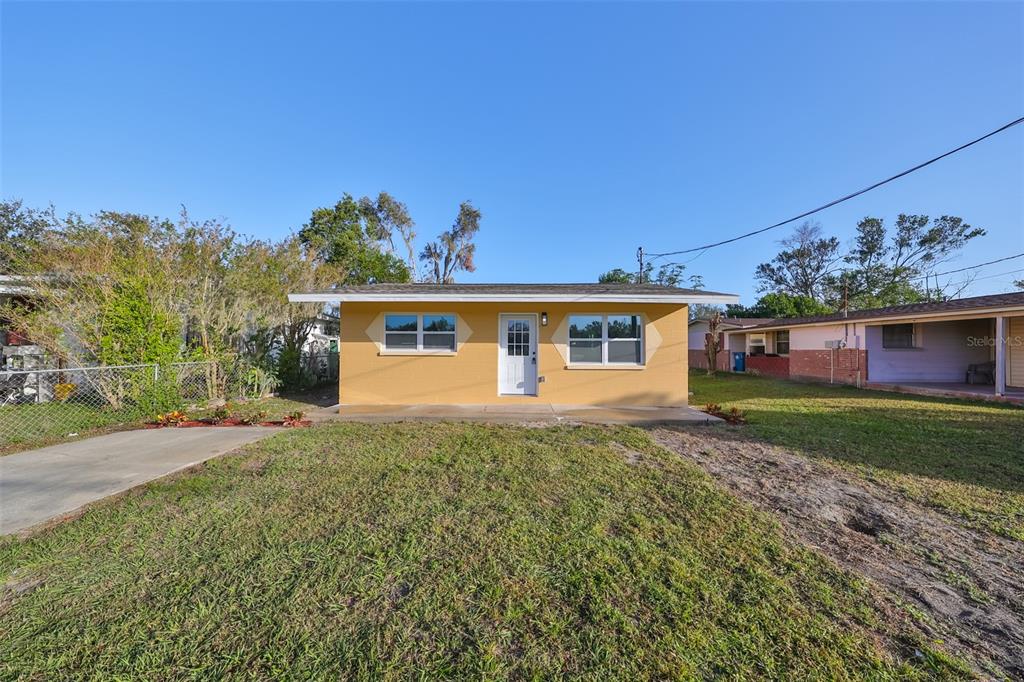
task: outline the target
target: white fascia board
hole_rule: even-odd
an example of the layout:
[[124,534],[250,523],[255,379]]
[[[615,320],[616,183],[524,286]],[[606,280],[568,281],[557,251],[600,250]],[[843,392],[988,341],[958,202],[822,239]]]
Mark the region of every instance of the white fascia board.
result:
[[615,303],[710,304],[737,304],[740,296],[727,294],[719,295],[636,295],[602,294],[461,294],[457,295],[417,294],[325,293],[294,293],[287,296],[290,303],[327,302],[335,303],[350,302],[435,302],[439,303],[460,302],[502,302],[569,303],[594,302]]
[[946,311],[873,317],[843,318],[835,320],[809,323],[788,324],[780,323],[776,325],[745,329],[756,332],[781,330],[805,327],[838,326],[849,324],[862,324],[866,326],[876,326],[884,324],[925,322],[930,321],[959,321],[992,317],[1002,314],[1024,314],[1024,307],[1018,306],[983,308],[957,311]]

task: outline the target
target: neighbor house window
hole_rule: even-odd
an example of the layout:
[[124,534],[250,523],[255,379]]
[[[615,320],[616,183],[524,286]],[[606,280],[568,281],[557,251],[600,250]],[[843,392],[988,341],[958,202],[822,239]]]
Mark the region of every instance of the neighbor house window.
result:
[[882,325],[882,346],[886,349],[910,349],[915,348],[914,328],[914,324],[892,324],[892,325]]
[[587,364],[636,365],[643,364],[642,351],[642,319],[640,315],[630,315],[570,315],[569,320],[569,358],[571,364]]
[[452,314],[386,314],[385,320],[384,349],[390,351],[454,352],[456,348],[456,316]]
[[775,350],[778,355],[788,355],[790,351],[790,332],[787,330],[782,330],[775,333]]
[[766,343],[765,338],[765,334],[750,334],[748,337],[748,353],[751,355],[764,355]]

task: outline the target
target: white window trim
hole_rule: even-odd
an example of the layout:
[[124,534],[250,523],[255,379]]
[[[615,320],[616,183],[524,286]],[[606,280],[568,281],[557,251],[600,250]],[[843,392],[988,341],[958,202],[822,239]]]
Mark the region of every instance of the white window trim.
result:
[[[458,314],[446,312],[385,312],[383,319],[383,333],[381,341],[381,349],[378,354],[382,356],[434,355],[439,356],[453,356],[457,354],[458,348]],[[388,331],[387,326],[387,316],[412,316],[416,318],[416,337],[417,341],[416,348],[401,348],[388,349],[387,344],[387,334],[411,334],[411,331]],[[423,316],[449,316],[455,318],[455,329],[450,332],[424,332]],[[455,350],[424,348],[424,334],[452,334]]]
[[[569,369],[643,369],[646,365],[646,321],[642,314],[634,312],[611,312],[607,313],[585,312],[576,312],[567,314],[566,345],[566,352],[569,360],[566,366]],[[642,361],[638,363],[608,362],[608,347],[609,343],[608,330],[608,318],[616,316],[635,316],[639,319],[640,347],[640,354]],[[574,339],[571,335],[571,319],[574,316],[602,317],[602,334],[599,340],[601,344],[602,361],[598,362],[584,362],[572,360],[572,348],[571,343]],[[615,339],[624,341],[638,339]],[[594,339],[575,339],[578,340],[596,340]]]
[[778,334],[782,332],[788,332],[789,336],[786,342],[790,347],[789,350],[791,350],[791,344],[792,334],[790,330],[779,330],[773,333],[774,338],[775,348],[776,354],[782,357],[789,357],[789,351],[782,353],[778,351]]

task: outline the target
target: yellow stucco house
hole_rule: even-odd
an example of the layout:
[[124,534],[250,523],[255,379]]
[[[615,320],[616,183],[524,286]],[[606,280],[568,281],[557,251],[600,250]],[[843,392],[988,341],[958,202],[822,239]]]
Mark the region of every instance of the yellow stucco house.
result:
[[291,302],[318,302],[340,304],[339,404],[343,405],[442,405],[540,404],[634,406],[686,406],[688,395],[687,305],[697,303],[720,304],[738,302],[735,295],[654,285],[602,284],[379,284],[341,287],[327,291],[289,294]]

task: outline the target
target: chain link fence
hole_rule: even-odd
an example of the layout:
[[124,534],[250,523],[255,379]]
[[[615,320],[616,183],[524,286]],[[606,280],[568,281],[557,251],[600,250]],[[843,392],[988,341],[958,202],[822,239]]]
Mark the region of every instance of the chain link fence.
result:
[[160,412],[181,407],[204,407],[214,402],[237,397],[253,397],[241,368],[214,362],[192,362],[167,365],[140,365],[0,371],[0,449],[61,437],[71,436],[94,429],[132,423],[151,418]]
[[[262,398],[277,389],[277,383],[269,380],[266,372],[238,363],[204,362],[183,362],[166,365],[134,365],[47,369],[0,370],[0,451],[14,449],[103,428],[135,423],[153,418],[156,414],[182,408],[189,410],[201,409],[228,400]],[[302,385],[291,388],[299,389],[327,385],[338,380],[338,353],[302,354],[301,361]]]

